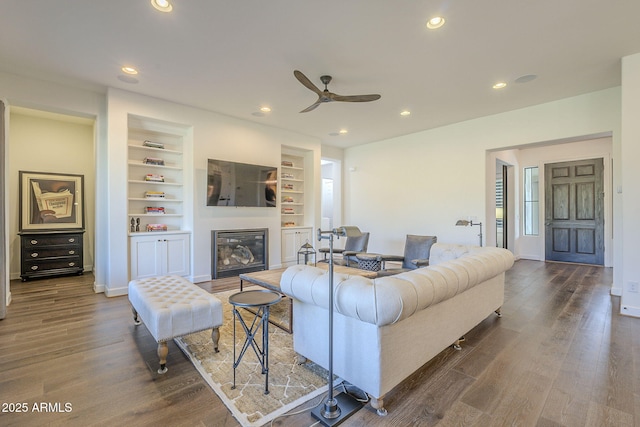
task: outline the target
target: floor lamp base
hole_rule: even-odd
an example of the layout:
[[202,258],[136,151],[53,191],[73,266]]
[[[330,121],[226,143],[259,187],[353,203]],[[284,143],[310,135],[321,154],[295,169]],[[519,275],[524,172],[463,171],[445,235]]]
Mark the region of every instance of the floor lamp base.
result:
[[326,404],[321,405],[313,409],[311,412],[312,417],[320,422],[324,426],[329,427],[336,426],[340,424],[356,412],[363,407],[363,403],[349,395],[344,393],[341,393],[334,396],[334,398],[340,411],[334,411],[332,415],[336,415],[336,412],[339,414],[333,418],[328,418],[325,416],[327,412],[326,408]]

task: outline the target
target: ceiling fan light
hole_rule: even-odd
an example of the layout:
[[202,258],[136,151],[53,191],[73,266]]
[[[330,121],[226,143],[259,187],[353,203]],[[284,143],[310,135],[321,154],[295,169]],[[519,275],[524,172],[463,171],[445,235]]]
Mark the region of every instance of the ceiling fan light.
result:
[[428,29],[436,29],[441,28],[445,23],[445,19],[439,15],[428,20],[426,25]]
[[403,116],[408,116],[412,113],[408,110],[404,110],[400,112],[400,115]]
[[162,12],[171,12],[172,10],[172,5],[169,0],[151,0],[151,3],[154,8]]
[[504,82],[497,82],[492,86],[494,90],[495,89],[502,89],[506,87],[508,85]]
[[264,112],[265,113],[271,112],[271,108],[268,106],[262,106],[261,108],[260,106],[260,111]]

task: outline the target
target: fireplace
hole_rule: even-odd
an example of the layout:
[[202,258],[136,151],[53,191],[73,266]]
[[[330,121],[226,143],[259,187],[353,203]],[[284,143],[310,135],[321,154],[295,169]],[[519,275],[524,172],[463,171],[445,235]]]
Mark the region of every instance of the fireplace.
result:
[[265,228],[261,229],[225,230],[212,230],[212,275],[213,279],[235,276],[244,273],[265,270],[268,268],[268,229]]

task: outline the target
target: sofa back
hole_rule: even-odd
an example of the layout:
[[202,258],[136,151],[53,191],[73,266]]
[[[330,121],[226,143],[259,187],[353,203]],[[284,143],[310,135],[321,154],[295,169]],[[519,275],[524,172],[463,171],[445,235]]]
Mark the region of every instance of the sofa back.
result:
[[[508,250],[492,247],[477,247],[436,243],[431,247],[430,266],[395,275],[373,279],[336,273],[334,277],[334,311],[379,326],[395,323],[410,316],[418,311],[441,302],[485,281],[502,274],[513,265],[513,255]],[[288,268],[282,275],[281,284],[281,291],[295,300],[323,307],[328,309],[329,297],[329,276],[326,270],[304,265],[297,265]]]

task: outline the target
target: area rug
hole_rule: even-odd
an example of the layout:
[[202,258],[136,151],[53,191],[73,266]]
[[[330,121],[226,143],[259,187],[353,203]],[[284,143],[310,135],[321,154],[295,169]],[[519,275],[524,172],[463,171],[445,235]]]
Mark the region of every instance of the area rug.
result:
[[[327,392],[327,371],[317,365],[309,362],[298,366],[293,346],[293,336],[274,326],[269,324],[269,394],[264,395],[265,379],[256,355],[249,347],[236,371],[236,388],[232,390],[233,380],[233,318],[232,307],[228,302],[228,297],[238,291],[230,291],[215,294],[223,303],[224,322],[220,330],[219,354],[213,351],[211,339],[211,330],[201,332],[175,339],[176,343],[189,358],[202,376],[243,426],[261,426],[304,403],[309,401],[309,407],[322,403],[322,395]],[[288,318],[289,301],[284,300],[271,307],[271,318],[282,321]],[[236,326],[236,356],[240,353],[245,336],[239,322]],[[244,321],[251,321],[253,314],[242,309]]]

